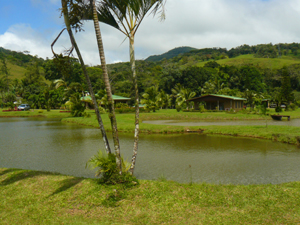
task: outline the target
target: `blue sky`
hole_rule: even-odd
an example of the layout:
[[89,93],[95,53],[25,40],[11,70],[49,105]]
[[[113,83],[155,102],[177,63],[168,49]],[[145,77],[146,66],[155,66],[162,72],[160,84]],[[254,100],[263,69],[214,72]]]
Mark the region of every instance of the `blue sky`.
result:
[[17,24],[21,24],[19,23],[30,25],[34,29],[46,30],[47,29],[59,29],[62,25],[61,20],[59,20],[59,13],[60,1],[52,1],[44,0],[46,1],[36,0],[10,0],[12,1],[0,0],[0,21],[1,19],[0,28],[0,33],[3,33],[9,29],[12,25]]
[[[264,43],[282,43],[300,42],[300,0],[294,0],[183,0],[167,0],[166,9],[166,20],[162,22],[152,16],[146,17],[136,35],[136,59],[143,59],[154,54],[161,54],[173,48],[183,46],[189,46],[197,48],[216,47],[225,47],[229,49],[244,44],[254,45]],[[37,55],[44,58],[52,56],[50,45],[63,27],[63,21],[58,10],[61,4],[60,0],[0,0],[0,46],[9,49],[17,51],[29,51],[33,55]],[[101,28],[106,56],[108,63],[130,60],[127,40],[123,43],[124,37],[121,33],[108,26],[101,24]],[[85,32],[75,34],[86,63],[92,65],[100,64],[94,32],[92,23],[85,23]],[[62,51],[70,46],[68,35],[63,35],[55,47],[56,52]]]

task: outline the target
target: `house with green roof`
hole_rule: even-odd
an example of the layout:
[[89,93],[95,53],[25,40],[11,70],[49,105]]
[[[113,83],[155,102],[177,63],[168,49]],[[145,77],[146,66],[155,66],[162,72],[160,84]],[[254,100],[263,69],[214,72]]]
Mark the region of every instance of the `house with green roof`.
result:
[[[125,97],[116,95],[112,95],[112,97],[114,101],[115,105],[117,103],[125,103],[127,104],[129,100],[132,100],[129,98]],[[92,101],[92,99],[90,95],[86,95],[88,96],[81,97],[81,101],[88,103],[91,103]]]
[[199,106],[201,102],[205,102],[205,108],[208,110],[217,110],[224,111],[222,110],[228,111],[232,109],[236,111],[242,110],[244,106],[244,102],[247,100],[244,98],[224,95],[208,94],[210,95],[205,95],[200,97],[192,98],[194,99],[189,99],[186,101],[194,102],[194,105],[195,109],[199,109]]

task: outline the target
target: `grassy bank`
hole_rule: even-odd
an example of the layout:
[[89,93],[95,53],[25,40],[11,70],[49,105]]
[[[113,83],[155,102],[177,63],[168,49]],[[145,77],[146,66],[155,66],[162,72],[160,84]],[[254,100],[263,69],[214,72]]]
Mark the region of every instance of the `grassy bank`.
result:
[[[143,113],[140,115],[141,121],[152,120],[261,120],[263,125],[247,126],[191,126],[183,126],[159,125],[140,123],[140,129],[142,133],[170,133],[195,132],[200,132],[206,134],[216,134],[260,138],[294,144],[299,144],[300,131],[299,127],[266,125],[266,119],[271,121],[271,117],[254,114],[245,114],[239,113],[235,114],[231,114],[223,112],[212,112],[206,113],[192,112],[181,112],[179,113],[174,110],[161,110],[155,113]],[[121,132],[134,132],[134,114],[117,114],[118,130]],[[65,118],[61,121],[66,122],[75,123],[88,126],[99,127],[95,116],[91,116],[90,118]],[[291,118],[300,118],[300,110],[297,111],[285,112],[280,113],[283,115],[291,115]],[[110,123],[107,115],[103,115],[102,118],[107,131],[111,131]],[[274,113],[273,111],[268,113]]]
[[[300,131],[299,127],[266,125],[266,120],[271,120],[271,117],[257,114],[250,114],[238,113],[232,114],[224,112],[207,112],[203,113],[195,112],[178,112],[175,110],[160,110],[154,113],[140,113],[140,121],[155,120],[174,120],[195,121],[204,120],[202,121],[213,120],[261,120],[262,125],[250,126],[183,126],[163,125],[159,125],[140,123],[140,127],[141,133],[173,133],[194,132],[198,132],[206,134],[217,134],[249,137],[256,138],[260,138],[277,141],[294,144],[299,144],[300,138]],[[98,124],[93,110],[86,111],[91,115],[91,117],[85,118],[81,117],[77,118],[70,117],[70,113],[60,113],[60,110],[52,110],[48,113],[46,110],[18,111],[4,112],[0,109],[0,117],[34,117],[57,118],[62,118],[63,122],[73,123],[98,128]],[[121,132],[129,132],[133,133],[134,129],[134,114],[117,114],[118,130]],[[294,111],[282,112],[281,115],[290,115],[292,119],[295,118],[300,118],[300,109]],[[111,130],[110,122],[107,114],[102,114],[102,118],[106,129],[109,133]],[[275,112],[272,108],[268,113],[271,114],[275,114]]]
[[45,110],[41,110],[37,109],[25,111],[4,111],[9,109],[7,108],[3,108],[5,109],[0,109],[0,117],[38,117],[55,118],[59,118],[70,117],[70,113],[63,113],[59,112],[62,110],[53,110],[49,111]]
[[43,172],[1,168],[0,173],[0,192],[1,196],[0,205],[0,224],[7,224],[297,224],[300,220],[300,182],[275,185],[222,185],[200,184],[182,184],[166,181],[140,181],[140,185],[127,189],[120,185],[110,186],[98,185],[94,179],[86,179]]

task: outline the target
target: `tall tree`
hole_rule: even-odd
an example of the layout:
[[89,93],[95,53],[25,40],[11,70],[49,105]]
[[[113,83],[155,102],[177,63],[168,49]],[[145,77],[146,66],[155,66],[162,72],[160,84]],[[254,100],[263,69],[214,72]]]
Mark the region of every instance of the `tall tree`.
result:
[[[97,116],[98,123],[101,131],[106,150],[108,153],[112,153],[111,152],[109,144],[103,124],[103,123],[98,106],[94,93],[85,65],[78,46],[75,39],[72,31],[71,26],[76,29],[80,29],[80,21],[76,20],[79,16],[76,16],[76,10],[74,10],[73,11],[74,14],[71,15],[71,20],[69,17],[69,7],[74,8],[74,5],[72,5],[73,1],[65,0],[61,0],[62,8],[62,12],[64,17],[64,21],[68,31],[71,42],[75,49],[79,59],[84,75],[86,79],[91,97],[95,108],[95,112]],[[77,9],[77,7],[75,7],[75,9]]]
[[133,83],[135,92],[135,124],[134,143],[132,160],[130,169],[129,173],[133,174],[135,166],[137,154],[139,137],[139,96],[137,80],[135,60],[135,54],[134,47],[135,35],[141,23],[146,15],[150,12],[155,15],[157,12],[161,12],[161,18],[164,19],[164,6],[165,0],[102,0],[98,6],[98,17],[100,21],[109,25],[115,28],[121,32],[129,39],[130,51],[130,61],[133,79]]
[[290,76],[288,70],[286,66],[284,66],[281,71],[281,88],[280,92],[283,100],[289,105],[292,100],[293,100],[293,96],[292,92]]
[[118,136],[117,123],[115,115],[114,104],[112,96],[111,88],[109,80],[108,74],[105,57],[103,44],[99,23],[97,13],[95,0],[90,0],[91,5],[92,7],[93,17],[94,27],[96,35],[97,42],[99,54],[100,55],[101,65],[103,73],[103,78],[105,85],[106,92],[108,100],[109,117],[111,122],[112,132],[113,138],[116,157],[116,162],[120,175],[122,172],[122,161],[120,151],[119,137]]
[[8,93],[9,90],[9,81],[10,83],[9,75],[10,77],[9,69],[8,69],[5,57],[1,54],[0,56],[0,60],[2,64],[1,69],[0,67],[0,72],[4,74],[5,79],[6,83],[6,87]]

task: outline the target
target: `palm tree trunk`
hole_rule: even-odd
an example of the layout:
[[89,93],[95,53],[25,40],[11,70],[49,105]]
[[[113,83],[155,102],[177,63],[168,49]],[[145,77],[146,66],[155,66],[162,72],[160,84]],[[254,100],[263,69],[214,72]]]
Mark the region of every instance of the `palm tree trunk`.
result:
[[95,0],[92,0],[94,26],[97,40],[99,55],[100,55],[101,65],[103,73],[103,78],[105,85],[108,101],[109,117],[111,122],[112,132],[116,157],[116,161],[118,169],[120,174],[122,173],[122,162],[120,152],[120,147],[118,134],[116,117],[115,116],[114,103],[112,97],[111,88],[108,75],[106,64],[104,51],[101,33],[98,19],[97,12],[95,4]]
[[130,45],[130,62],[133,75],[133,81],[135,93],[135,124],[134,143],[133,152],[131,164],[129,171],[131,175],[133,175],[135,166],[138,148],[139,134],[139,97],[137,81],[136,72],[135,61],[134,42],[134,35],[132,35],[129,37]]
[[84,75],[86,79],[91,97],[95,107],[95,111],[97,118],[100,130],[101,130],[102,136],[104,142],[105,148],[107,153],[111,153],[111,151],[102,120],[99,109],[93,90],[85,65],[79,49],[72,32],[70,25],[68,14],[68,10],[66,0],[61,0],[63,11],[64,18],[65,24],[67,28],[73,47],[74,46],[80,62]]

